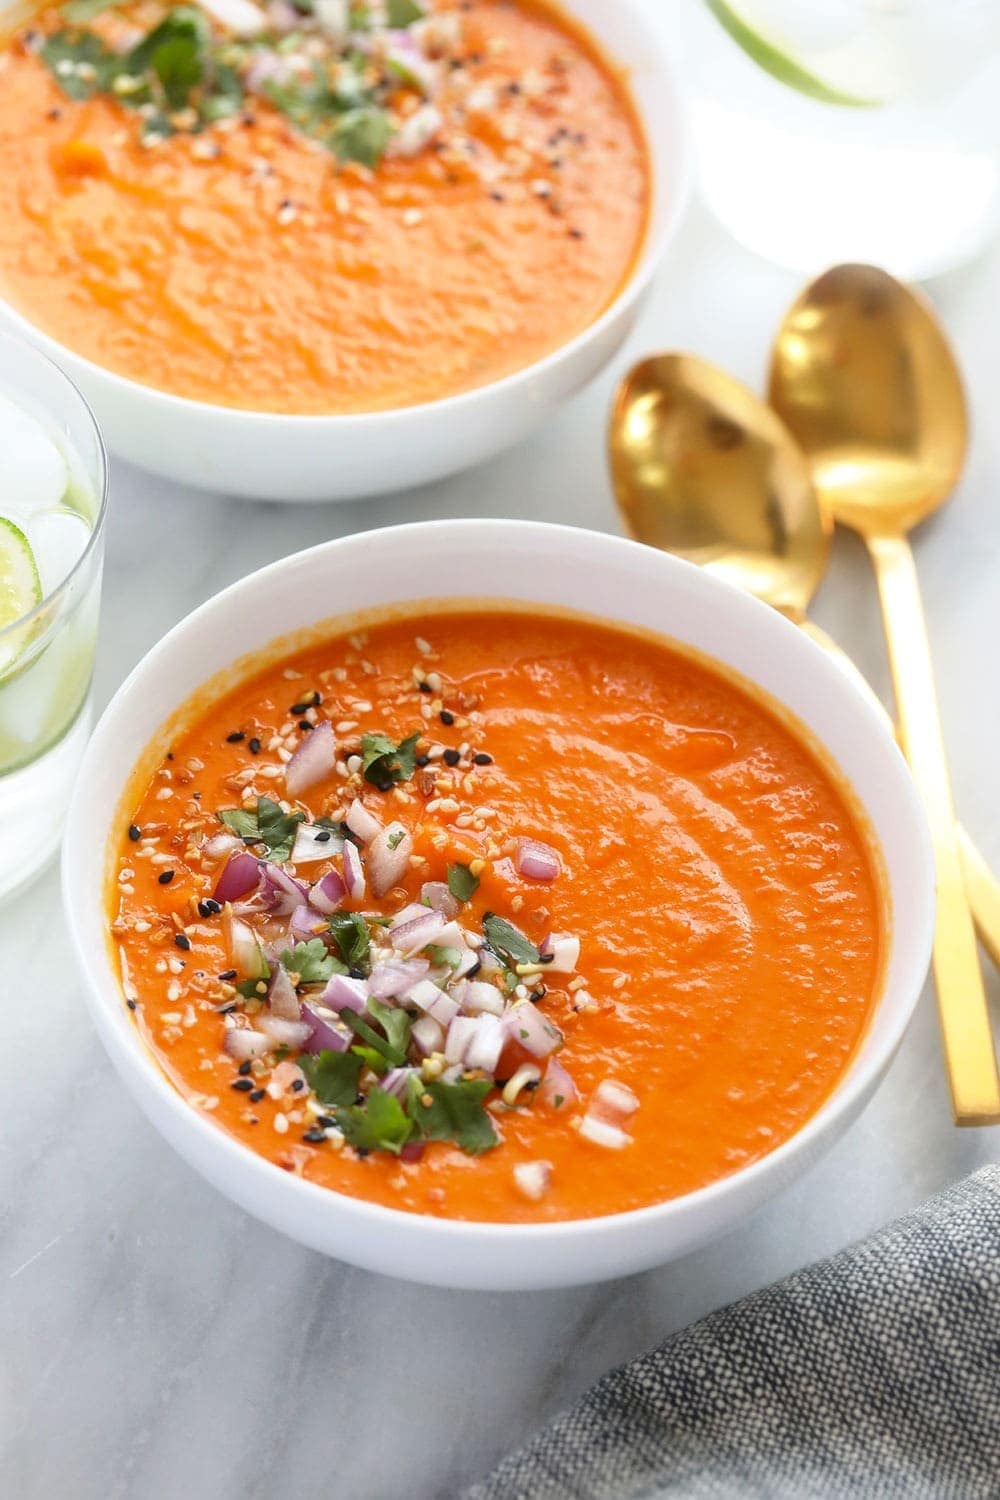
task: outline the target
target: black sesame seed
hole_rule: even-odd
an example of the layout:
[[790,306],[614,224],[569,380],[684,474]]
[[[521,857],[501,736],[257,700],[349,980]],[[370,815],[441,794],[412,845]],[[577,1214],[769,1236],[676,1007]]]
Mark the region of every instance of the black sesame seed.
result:
[[262,1088],[255,1088],[249,1095],[250,1102],[255,1103],[259,1103],[265,1097],[266,1091]]
[[226,736],[226,742],[232,744],[240,743],[246,738],[245,731],[238,730],[231,733]]
[[333,1117],[326,1115],[320,1115],[317,1119],[316,1123],[318,1127],[328,1128],[335,1127],[337,1122]]
[[297,726],[299,732],[304,733],[311,732],[315,727],[312,723],[304,719],[300,719]]
[[460,755],[457,749],[449,748],[444,750],[443,759],[445,764],[451,767],[457,766],[460,760]]
[[547,990],[544,985],[540,985],[530,993],[530,998],[534,1003],[539,1003],[547,997]]
[[477,959],[472,968],[467,971],[466,978],[472,978],[481,971],[482,967],[481,961]]
[[477,752],[473,757],[474,763],[481,766],[493,764],[493,757],[489,754],[485,752]]
[[62,116],[62,111],[57,105],[47,111],[47,118],[51,120],[59,120]]
[[248,743],[248,748],[251,753],[255,755],[259,753],[261,749],[261,741],[256,737],[251,737]]
[[199,915],[204,918],[218,914],[221,910],[221,904],[217,901],[211,898],[207,898],[198,902],[197,908]]
[[419,691],[423,694],[432,696],[433,690],[430,684],[426,681],[421,681],[418,685]]
[[500,191],[495,189],[490,192],[489,196],[492,200],[498,202],[505,202],[505,195]]
[[290,1086],[293,1092],[300,1092],[305,1086],[305,1082],[301,1079],[294,1079]]
[[237,977],[237,969],[227,969],[218,975],[219,980],[225,982],[231,981]]
[[367,977],[363,970],[355,966],[350,968],[349,973],[349,977],[357,980],[361,980]]
[[216,1007],[216,1013],[223,1015],[232,1014],[237,1008],[236,1002],[230,1002],[223,1005]]
[[321,1143],[326,1139],[324,1131],[320,1129],[311,1129],[303,1134],[303,1140],[310,1143]]
[[135,1011],[137,1007],[137,1001],[133,999],[128,999],[126,1002],[127,1008],[131,1011]]
[[304,714],[312,705],[307,702],[299,702],[292,705],[289,711],[292,715],[299,716]]
[[250,1075],[252,1068],[252,1064],[250,1060],[245,1060],[239,1064],[238,1070],[238,1074],[243,1077]]
[[133,842],[138,842],[142,835],[141,827],[131,823],[128,829],[128,839]]
[[430,764],[430,757],[426,754],[422,754],[415,757],[415,766],[421,768],[425,767]]
[[242,116],[242,124],[248,128],[253,128],[256,124],[256,118],[252,113],[247,113]]
[[191,943],[189,938],[185,933],[179,932],[174,935],[175,945],[183,951],[190,951],[191,947]]
[[162,885],[167,885],[174,879],[174,870],[171,869],[162,871],[158,877],[158,883]]
[[580,229],[576,227],[571,227],[568,232],[570,237],[581,241],[584,237],[584,232]]
[[330,841],[332,834],[331,830],[323,829],[314,834],[316,842],[324,843]]
[[251,1079],[244,1077],[239,1077],[232,1084],[232,1088],[237,1091],[244,1092],[250,1092],[254,1090],[254,1085]]
[[454,724],[454,716],[448,709],[442,709],[440,712],[439,717],[442,724],[449,727]]
[[555,958],[555,954],[540,954],[538,962],[542,964],[551,964]]

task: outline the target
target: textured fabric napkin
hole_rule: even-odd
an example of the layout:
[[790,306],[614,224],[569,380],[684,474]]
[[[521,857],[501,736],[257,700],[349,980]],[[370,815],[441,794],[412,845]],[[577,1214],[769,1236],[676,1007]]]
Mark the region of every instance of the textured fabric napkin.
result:
[[667,1340],[660,1348],[603,1378],[584,1398],[466,1494],[465,1500],[748,1500],[830,1500],[831,1496],[923,1500],[996,1500],[1000,1495],[1000,1166],[989,1166],[864,1242],[717,1312]]

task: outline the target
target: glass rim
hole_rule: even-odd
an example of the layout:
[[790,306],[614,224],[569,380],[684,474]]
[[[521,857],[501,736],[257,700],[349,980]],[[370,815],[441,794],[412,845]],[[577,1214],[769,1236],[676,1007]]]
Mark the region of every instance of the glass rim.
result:
[[98,467],[97,484],[99,503],[93,526],[84,549],[66,576],[30,610],[0,630],[0,642],[38,620],[54,601],[67,591],[92,555],[102,536],[108,508],[110,489],[110,472],[108,454],[102,431],[91,405],[75,382],[50,355],[29,341],[4,328],[0,328],[0,345],[10,346],[17,354],[35,358],[53,372],[57,382],[67,387],[81,407],[96,440]]

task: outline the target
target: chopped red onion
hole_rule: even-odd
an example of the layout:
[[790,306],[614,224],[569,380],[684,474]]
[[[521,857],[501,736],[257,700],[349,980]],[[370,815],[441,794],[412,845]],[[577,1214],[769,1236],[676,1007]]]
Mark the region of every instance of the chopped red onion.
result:
[[366,892],[366,882],[364,868],[359,851],[352,841],[346,840],[343,846],[343,860],[344,876],[347,892],[353,900],[359,901],[364,899]]
[[578,937],[565,934],[550,934],[541,944],[539,950],[541,957],[547,960],[545,967],[548,973],[573,973],[580,956],[580,941]]
[[409,1141],[402,1146],[399,1152],[399,1160],[403,1162],[414,1163],[421,1159],[425,1150],[425,1144],[421,1141]]
[[503,1015],[505,1007],[504,998],[493,984],[478,980],[471,980],[466,982],[461,994],[462,1010],[472,1015],[482,1014]]
[[635,1114],[639,1107],[639,1100],[631,1089],[616,1080],[606,1079],[598,1085],[588,1107],[588,1114],[610,1124],[619,1126],[623,1125]]
[[310,888],[308,896],[309,903],[319,912],[328,915],[340,908],[346,894],[346,887],[339,873],[332,869]]
[[550,1189],[552,1176],[552,1164],[544,1160],[516,1164],[513,1173],[515,1184],[520,1192],[531,1201],[539,1203]]
[[334,974],[328,981],[319,998],[320,1002],[336,1012],[346,1008],[360,1015],[366,1011],[368,991],[365,982],[346,975]]
[[449,919],[455,917],[460,909],[460,904],[444,882],[425,882],[421,888],[421,901],[425,906],[441,912]]
[[595,1144],[611,1149],[622,1149],[631,1143],[632,1138],[624,1131],[614,1125],[609,1124],[588,1113],[581,1120],[578,1129],[581,1136]]
[[274,915],[288,915],[298,906],[306,903],[308,899],[308,891],[304,884],[294,879],[279,865],[267,861],[262,867],[262,895],[266,904]]
[[453,982],[460,980],[478,967],[479,963],[479,956],[477,950],[462,948],[459,960],[453,967],[452,976]]
[[540,1013],[532,1002],[524,1001],[511,1008],[504,1016],[504,1022],[509,1037],[514,1040],[526,1051],[536,1057],[545,1057],[555,1051],[563,1042],[562,1033]]
[[528,838],[520,838],[517,842],[515,854],[515,862],[517,870],[524,878],[541,882],[551,882],[557,879],[561,872],[561,862],[557,851],[542,842]]
[[442,1051],[445,1038],[444,1028],[429,1015],[423,1014],[413,1025],[411,1032],[411,1039],[423,1056],[428,1056],[432,1053]]
[[296,1050],[301,1050],[309,1040],[310,1028],[306,1022],[287,1020],[264,1012],[256,1019],[261,1030],[267,1033],[274,1045],[287,1047]]
[[363,804],[359,799],[354,799],[347,813],[345,820],[348,828],[365,844],[371,843],[383,829],[383,825]]
[[574,1102],[578,1096],[578,1092],[570,1075],[554,1055],[548,1061],[543,1080],[537,1091],[536,1097],[539,1103],[557,1109],[562,1108]]
[[316,1001],[310,1000],[302,1003],[302,1020],[309,1028],[309,1034],[303,1049],[312,1054],[326,1050],[342,1053],[347,1051],[354,1041],[354,1033],[333,1011]]
[[279,963],[273,969],[268,986],[267,999],[271,1015],[289,1021],[298,1021],[300,1017],[300,1007],[296,991],[284,966]]
[[456,1016],[449,1025],[444,1054],[448,1063],[462,1063],[468,1068],[477,1068],[490,1075],[495,1073],[506,1039],[506,1034],[501,1020],[494,1015],[481,1015],[477,1017]]
[[296,797],[333,773],[336,762],[336,744],[333,728],[329,721],[323,721],[309,733],[305,734],[285,767],[285,784],[290,796]]
[[398,1067],[390,1070],[378,1080],[378,1086],[382,1091],[398,1098],[405,1097],[409,1077],[415,1073],[415,1069],[408,1067]]
[[421,979],[426,977],[430,967],[429,961],[421,958],[413,958],[406,960],[389,958],[380,961],[373,966],[371,974],[367,982],[369,994],[378,999],[386,999],[395,998],[404,994]]
[[300,823],[296,830],[295,841],[291,856],[291,862],[296,865],[329,859],[339,853],[344,842],[340,835],[329,829],[314,824]]
[[265,1034],[249,1028],[233,1027],[227,1031],[223,1043],[223,1047],[226,1053],[237,1062],[251,1061],[261,1057],[271,1049],[273,1044],[270,1038]]
[[389,932],[390,940],[395,951],[404,957],[416,954],[429,945],[438,943],[446,927],[445,919],[440,912],[423,910],[422,915]]
[[213,899],[221,903],[237,901],[252,890],[256,890],[261,880],[261,864],[252,854],[241,852],[233,855],[221,872],[213,892]]
[[422,979],[409,989],[404,998],[408,1004],[412,1003],[442,1025],[447,1026],[458,1013],[459,1008],[456,1002],[429,979]]
[[407,923],[427,916],[429,908],[420,902],[411,902],[404,906],[391,920],[389,931],[395,931]]
[[402,823],[392,822],[373,839],[368,850],[368,874],[373,895],[378,898],[397,885],[409,868],[410,857],[413,851],[413,838]]
[[328,929],[328,924],[324,914],[310,905],[300,905],[293,911],[289,925],[289,935],[297,942],[308,942]]

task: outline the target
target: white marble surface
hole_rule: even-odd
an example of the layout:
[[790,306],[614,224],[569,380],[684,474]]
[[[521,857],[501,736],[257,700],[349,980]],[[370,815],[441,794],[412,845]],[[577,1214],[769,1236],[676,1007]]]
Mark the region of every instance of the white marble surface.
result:
[[[0,915],[6,1028],[0,1063],[0,1494],[18,1500],[64,1495],[88,1500],[281,1500],[294,1492],[344,1500],[451,1497],[604,1371],[696,1317],[864,1234],[999,1153],[1000,1131],[959,1132],[951,1124],[929,991],[886,1083],[867,1113],[824,1164],[727,1240],[671,1266],[619,1284],[548,1294],[487,1296],[422,1290],[323,1260],[248,1219],[211,1190],[162,1143],[119,1086],[87,1021],[65,936],[55,871]],[[740,251],[694,208],[629,349],[549,430],[485,468],[420,492],[355,506],[292,509],[196,498],[117,465],[96,694],[101,705],[140,655],[185,612],[228,582],[275,557],[344,532],[416,517],[516,515],[615,529],[602,449],[605,414],[614,379],[634,357],[657,346],[688,347],[720,360],[752,383],[760,382],[770,334],[796,280]],[[931,622],[958,804],[986,854],[1000,867],[996,773],[1000,702],[996,686],[1000,560],[1000,443],[994,419],[1000,360],[995,324],[1000,287],[1000,250],[933,288],[967,371],[976,424],[973,457],[954,506],[919,535],[919,565]],[[816,612],[884,692],[886,675],[871,580],[859,549],[842,537]]]

